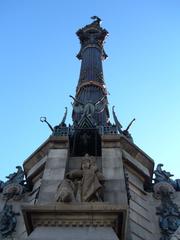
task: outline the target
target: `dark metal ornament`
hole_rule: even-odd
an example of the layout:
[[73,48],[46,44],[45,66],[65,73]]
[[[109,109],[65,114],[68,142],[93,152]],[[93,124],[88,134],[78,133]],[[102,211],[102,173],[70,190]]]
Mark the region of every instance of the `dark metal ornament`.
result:
[[0,233],[3,239],[4,238],[5,238],[10,235],[15,231],[15,229],[17,222],[16,216],[20,214],[19,213],[15,213],[13,210],[13,209],[12,205],[8,205],[6,203],[3,209],[0,213]]
[[160,239],[161,240],[170,240],[171,237],[173,233],[177,230],[180,225],[180,212],[178,206],[173,202],[168,193],[165,193],[161,195],[161,202],[162,202],[161,206],[157,208],[157,215],[159,215],[159,225],[161,230],[162,236]]
[[180,179],[176,179],[176,180],[171,179],[171,177],[175,176],[169,172],[168,172],[164,170],[162,170],[163,164],[158,164],[155,171],[154,172],[155,176],[154,181],[155,184],[159,182],[166,182],[172,185],[176,191],[180,191]]

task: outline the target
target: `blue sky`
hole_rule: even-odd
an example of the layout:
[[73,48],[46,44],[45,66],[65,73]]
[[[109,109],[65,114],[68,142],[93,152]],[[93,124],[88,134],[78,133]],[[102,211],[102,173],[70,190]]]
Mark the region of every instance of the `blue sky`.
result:
[[75,33],[79,28],[91,22],[90,17],[96,14],[103,19],[102,26],[109,31],[109,36],[106,41],[105,49],[109,57],[103,64],[106,84],[109,92],[109,108],[115,105],[116,112],[121,123],[125,128],[135,116],[136,121],[131,130],[135,143],[157,163],[164,163],[164,169],[174,173],[176,178],[180,178],[179,169],[180,156],[179,152],[180,138],[180,19],[180,0],[113,0],[109,1],[95,0],[88,1],[40,0],[18,0],[14,1],[2,0],[0,4],[0,87],[0,130],[1,134],[0,143],[0,179],[4,180],[5,176],[14,171],[16,165],[21,165],[25,159],[49,137],[50,133],[49,129],[39,121],[40,116],[46,116],[52,125],[58,125],[63,115],[65,106],[68,106],[68,123],[71,123],[71,100],[69,94],[74,95],[78,79],[80,67],[80,61],[75,57],[79,50],[79,43]]

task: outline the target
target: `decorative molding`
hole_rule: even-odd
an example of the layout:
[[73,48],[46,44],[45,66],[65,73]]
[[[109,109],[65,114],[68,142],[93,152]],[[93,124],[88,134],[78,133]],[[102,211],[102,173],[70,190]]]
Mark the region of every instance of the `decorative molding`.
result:
[[17,183],[10,183],[4,187],[3,190],[2,195],[3,193],[3,199],[11,199],[11,198],[16,201],[18,201],[22,199],[23,195],[23,186]]
[[175,176],[169,172],[168,172],[164,170],[162,170],[163,164],[158,164],[155,171],[154,172],[155,177],[154,179],[154,183],[156,184],[160,182],[166,182],[170,184],[176,191],[180,191],[180,179],[178,179],[174,180],[170,177]]
[[171,238],[173,235],[177,230],[180,225],[180,213],[179,208],[172,200],[172,199],[174,196],[175,189],[174,188],[170,183],[164,182],[159,182],[154,185],[154,193],[156,198],[161,199],[161,204],[158,208],[157,206],[157,210],[156,214],[159,215],[159,226],[161,230],[162,238],[161,236],[160,240],[171,240]]
[[127,208],[122,206],[106,203],[95,202],[93,203],[69,204],[63,203],[59,203],[46,205],[26,206],[22,206],[22,210],[27,231],[29,235],[36,227],[43,226],[56,226],[60,227],[64,226],[68,227],[72,226],[77,227],[82,226],[90,226],[99,227],[104,226],[111,227],[116,230],[117,235],[124,237],[127,218]]
[[0,237],[5,238],[12,235],[12,234],[15,230],[17,222],[16,216],[20,214],[13,211],[13,207],[14,206],[5,204],[5,205],[1,212],[0,213]]
[[25,179],[25,175],[24,171],[21,166],[16,166],[17,171],[13,173],[12,173],[5,177],[8,179],[6,182],[0,181],[0,192],[2,192],[3,198],[4,199],[7,201],[11,199],[15,200],[19,200],[23,197],[23,193],[24,193],[30,189],[30,187],[27,183]]

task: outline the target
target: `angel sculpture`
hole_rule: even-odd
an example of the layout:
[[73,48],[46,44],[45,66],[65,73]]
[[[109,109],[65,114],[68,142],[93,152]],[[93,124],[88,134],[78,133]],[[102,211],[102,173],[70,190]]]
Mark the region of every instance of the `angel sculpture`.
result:
[[83,115],[81,116],[83,116],[87,115],[85,116],[91,117],[96,113],[101,113],[104,109],[107,103],[108,102],[103,100],[107,97],[105,96],[104,95],[101,99],[94,103],[91,101],[89,101],[86,103],[81,102],[72,96],[70,94],[70,97],[74,100],[73,109],[76,113],[79,113]]

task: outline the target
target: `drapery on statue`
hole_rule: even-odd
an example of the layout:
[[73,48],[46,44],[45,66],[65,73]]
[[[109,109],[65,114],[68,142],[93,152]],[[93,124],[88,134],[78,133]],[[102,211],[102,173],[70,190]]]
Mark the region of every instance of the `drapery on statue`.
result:
[[65,178],[62,182],[58,188],[56,199],[58,201],[67,202],[71,202],[75,200],[81,202],[89,202],[102,201],[102,183],[104,179],[102,173],[98,170],[94,157],[92,157],[87,154],[86,154],[83,159],[81,163],[81,169],[79,170],[73,170],[67,173]]

